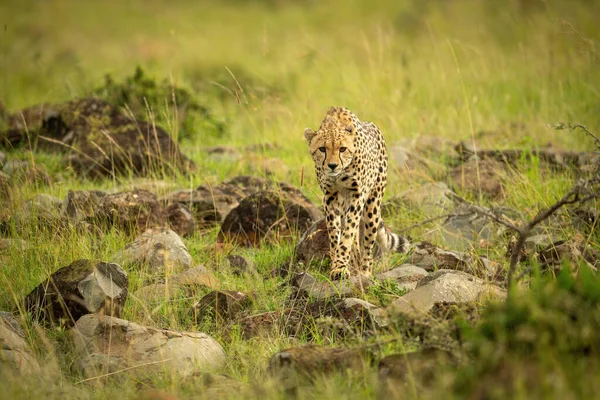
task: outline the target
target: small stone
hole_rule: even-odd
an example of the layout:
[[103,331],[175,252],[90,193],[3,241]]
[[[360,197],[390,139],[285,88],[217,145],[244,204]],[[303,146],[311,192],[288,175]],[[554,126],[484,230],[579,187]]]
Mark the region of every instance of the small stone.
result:
[[179,203],[175,203],[168,206],[165,210],[166,217],[170,228],[182,237],[186,237],[193,236],[195,229],[195,225],[196,225],[194,217],[186,205]]
[[164,217],[161,211],[160,205],[154,194],[144,190],[135,190],[105,195],[100,198],[100,212],[97,217],[100,223],[104,222],[111,226],[124,231],[128,234],[132,234],[143,231],[148,228],[160,227],[165,225]]
[[209,293],[199,300],[193,307],[195,320],[199,321],[208,316],[213,316],[219,319],[234,319],[240,312],[251,304],[251,299],[246,293],[234,291],[224,291],[214,291]]
[[461,190],[469,192],[475,195],[483,194],[488,197],[495,199],[505,197],[503,179],[506,174],[505,164],[491,159],[485,159],[481,160],[476,157],[471,157],[468,161],[452,169],[449,174],[454,186]]
[[61,206],[61,213],[62,217],[68,219],[73,226],[80,224],[81,222],[94,223],[99,216],[101,205],[101,200],[107,193],[100,191],[91,191],[83,190],[77,191],[69,190],[66,197]]
[[253,266],[247,259],[240,255],[234,255],[232,254],[227,256],[227,260],[229,267],[235,275],[242,276],[247,274],[251,274],[256,272]]
[[179,236],[171,230],[162,228],[164,229],[149,229],[139,236],[123,250],[114,257],[119,262],[126,265],[134,265],[145,270],[147,273],[170,275],[179,270],[183,270],[189,268],[192,264],[192,259],[185,245]]
[[126,272],[117,264],[98,261],[84,260],[77,260],[71,264],[58,270],[25,297],[25,306],[34,319],[52,325],[65,324],[70,327],[83,315],[94,313],[99,313],[116,316],[121,316],[128,292],[128,278]]

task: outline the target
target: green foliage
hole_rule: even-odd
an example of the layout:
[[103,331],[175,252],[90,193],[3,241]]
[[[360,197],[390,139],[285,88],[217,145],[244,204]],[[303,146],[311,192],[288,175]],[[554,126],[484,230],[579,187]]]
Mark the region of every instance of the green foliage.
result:
[[[521,291],[506,302],[491,304],[484,314],[481,323],[475,326],[464,325],[461,332],[463,339],[468,345],[470,361],[457,375],[456,390],[462,395],[480,390],[511,396],[517,393],[519,384],[529,385],[535,381],[544,382],[549,374],[554,377],[553,385],[584,390],[592,386],[580,385],[581,376],[577,373],[598,373],[600,366],[598,362],[600,354],[600,277],[586,268],[581,268],[576,278],[568,267],[563,269],[557,277],[539,276],[535,278],[530,291]],[[486,385],[485,389],[481,388],[482,384]]]
[[114,105],[124,107],[137,119],[148,120],[156,123],[172,133],[178,139],[189,138],[195,135],[206,137],[223,137],[227,131],[224,123],[216,119],[208,107],[202,104],[190,90],[173,84],[166,79],[160,82],[148,77],[141,67],[137,66],[134,74],[125,78],[122,82],[115,82],[111,75],[106,75],[104,85],[95,89],[92,93]]
[[398,297],[402,296],[407,292],[407,288],[401,288],[398,283],[398,282],[393,279],[386,279],[382,280],[376,280],[373,285],[367,288],[367,294],[374,297],[379,305],[383,307],[387,306],[390,303]]

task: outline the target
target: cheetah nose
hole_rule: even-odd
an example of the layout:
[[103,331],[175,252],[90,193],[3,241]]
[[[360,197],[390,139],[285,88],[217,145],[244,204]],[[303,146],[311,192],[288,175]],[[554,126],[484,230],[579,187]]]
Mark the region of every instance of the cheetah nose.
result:
[[332,170],[335,170],[338,165],[337,163],[328,163],[328,167]]

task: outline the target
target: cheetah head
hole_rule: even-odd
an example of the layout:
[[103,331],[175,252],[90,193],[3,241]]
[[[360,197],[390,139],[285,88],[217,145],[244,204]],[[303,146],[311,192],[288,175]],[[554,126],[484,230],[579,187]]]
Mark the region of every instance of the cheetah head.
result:
[[355,151],[354,139],[355,128],[353,124],[347,120],[341,120],[332,117],[328,114],[317,132],[309,128],[305,129],[304,134],[309,146],[309,150],[316,167],[331,177],[335,177],[341,174],[352,162]]

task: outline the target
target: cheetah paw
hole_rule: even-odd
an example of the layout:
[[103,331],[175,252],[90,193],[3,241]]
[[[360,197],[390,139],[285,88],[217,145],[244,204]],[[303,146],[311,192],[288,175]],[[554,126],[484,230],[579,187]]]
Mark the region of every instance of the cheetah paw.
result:
[[348,268],[346,267],[339,267],[331,270],[329,275],[330,279],[334,281],[336,280],[340,280],[349,276],[350,276],[350,272]]

